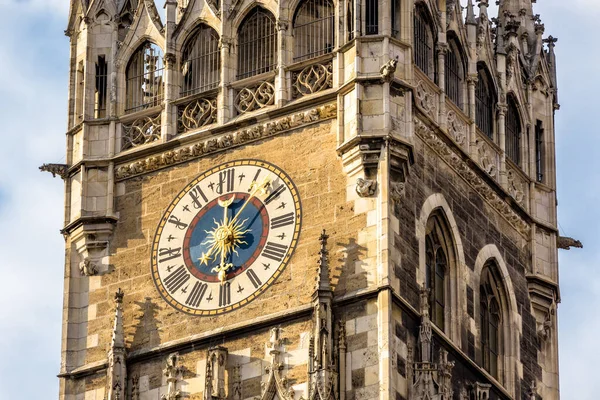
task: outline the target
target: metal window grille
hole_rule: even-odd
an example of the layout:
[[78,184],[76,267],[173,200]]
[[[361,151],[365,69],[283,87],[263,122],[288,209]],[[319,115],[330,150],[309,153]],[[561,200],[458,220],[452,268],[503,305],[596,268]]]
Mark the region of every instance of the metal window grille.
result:
[[275,19],[271,13],[258,7],[256,7],[245,19],[241,25],[238,32],[239,41],[238,44],[238,73],[237,78],[241,79],[267,72],[272,71],[275,67],[277,63],[277,33],[275,23]]
[[331,53],[334,46],[334,6],[332,0],[306,0],[300,4],[295,16],[293,25],[294,45],[294,62],[301,61],[320,56],[321,55]]
[[488,265],[482,274],[482,283],[480,286],[480,326],[481,332],[480,336],[481,360],[482,367],[490,373],[493,377],[498,378],[498,366],[500,355],[501,317],[501,310],[496,291],[498,290],[499,286],[495,280],[491,275]]
[[367,0],[366,3],[366,35],[374,35],[378,34],[378,10],[379,0]]
[[445,59],[445,88],[446,94],[451,101],[460,106],[461,97],[462,81],[461,71],[458,57],[452,46],[446,54]]
[[104,55],[100,55],[96,64],[95,87],[95,99],[94,118],[105,118],[106,116],[107,85],[108,72],[108,66]]
[[347,0],[346,4],[347,24],[347,33],[348,41],[354,39],[354,4],[353,0]]
[[487,77],[483,70],[479,70],[478,75],[478,79],[476,87],[476,124],[482,132],[490,138],[493,139],[493,100],[492,93],[490,89],[489,82]]
[[220,80],[220,62],[219,37],[216,31],[210,27],[202,24],[195,32],[185,47],[182,56],[182,75],[183,79],[182,92],[182,96],[186,96],[206,91],[218,87]]
[[436,217],[433,228],[426,238],[426,286],[430,291],[430,313],[431,319],[437,327],[443,330],[445,329],[446,287],[447,258],[445,250],[441,243],[440,237],[441,233],[438,221]]
[[400,20],[401,16],[400,11],[401,5],[399,0],[391,0],[390,4],[391,6],[391,12],[392,32],[392,36],[399,39],[400,33]]
[[162,101],[164,89],[163,78],[164,69],[163,52],[158,46],[150,42],[146,42],[134,53],[129,62],[126,72],[126,112],[138,111],[142,109],[160,105]]
[[430,66],[432,63],[433,54],[430,36],[429,27],[426,21],[420,12],[415,11],[414,22],[414,60],[417,67],[428,76],[430,75]]
[[538,182],[543,182],[544,174],[544,130],[542,126],[542,121],[537,120],[535,128],[535,144],[536,166],[536,178]]
[[519,114],[514,100],[510,99],[508,104],[508,108],[506,118],[506,154],[515,164],[520,165],[520,152],[521,130]]

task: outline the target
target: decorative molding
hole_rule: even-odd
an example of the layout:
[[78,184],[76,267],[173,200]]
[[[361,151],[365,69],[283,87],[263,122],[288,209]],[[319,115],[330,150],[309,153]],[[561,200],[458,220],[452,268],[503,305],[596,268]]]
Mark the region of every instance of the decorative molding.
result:
[[497,162],[494,156],[495,152],[490,145],[485,142],[485,140],[477,138],[475,142],[475,146],[477,151],[477,161],[484,171],[489,175],[497,179]]
[[43,172],[50,172],[54,178],[57,174],[60,178],[64,179],[66,178],[68,167],[68,165],[64,164],[55,164],[49,163],[51,164],[43,164],[43,165],[39,167],[39,170]]
[[217,120],[217,102],[216,98],[201,98],[192,101],[184,106],[178,106],[179,114],[179,125],[178,133],[182,133],[215,123]]
[[527,184],[524,179],[519,176],[517,172],[507,168],[507,174],[508,192],[518,203],[524,207],[526,207],[526,199],[525,188]]
[[368,197],[373,196],[376,192],[377,185],[377,181],[375,180],[364,179],[359,177],[357,180],[355,189],[357,193],[358,193],[360,197]]
[[140,400],[139,393],[140,389],[139,384],[139,376],[135,375],[134,375],[131,380],[131,400]]
[[242,114],[260,109],[274,104],[275,98],[275,88],[273,82],[263,81],[253,86],[245,87],[239,90],[234,101],[234,105],[239,114]]
[[225,372],[227,363],[228,351],[226,347],[218,346],[209,349],[208,351],[206,367],[205,388],[205,400],[210,400],[225,399],[226,395]]
[[167,384],[167,393],[161,396],[161,400],[176,400],[182,397],[181,391],[177,389],[177,383],[179,379],[179,376],[182,372],[182,368],[178,365],[179,353],[173,353],[168,356],[163,374],[166,378]]
[[506,201],[502,198],[457,154],[428,126],[416,117],[414,119],[415,131],[418,136],[441,156],[450,166],[454,168],[461,177],[466,181],[498,212],[523,235],[528,236],[531,230],[530,225],[517,213],[512,208]]
[[456,143],[462,146],[465,142],[467,131],[467,126],[453,110],[449,110],[447,114],[447,120],[448,132],[451,137],[456,141]]
[[90,276],[109,272],[109,262],[108,264],[109,251],[108,247],[114,226],[112,223],[91,221],[84,223],[71,232],[71,242],[76,254],[78,255],[80,262],[78,266],[80,271],[83,276]]
[[218,136],[209,138],[190,145],[163,152],[159,154],[118,166],[115,170],[116,179],[121,180],[160,169],[213,153],[279,134],[285,131],[332,118],[337,116],[337,104],[333,103],[300,112],[265,123]]
[[332,69],[333,65],[332,61],[323,64],[318,63],[307,66],[299,72],[292,72],[292,83],[293,97],[295,98],[319,92],[331,88],[333,83],[333,76]]
[[432,120],[437,121],[437,105],[436,96],[427,86],[422,80],[419,80],[418,84],[417,82],[415,93],[416,103]]
[[128,125],[123,124],[123,131],[122,146],[121,150],[125,150],[147,144],[159,140],[161,137],[161,114],[151,117],[142,117],[137,119]]
[[261,381],[261,388],[262,392],[260,400],[273,400],[276,396],[281,400],[294,400],[294,391],[284,372],[284,358],[282,354],[284,351],[284,339],[281,337],[282,331],[281,327],[271,328],[270,340],[268,344],[271,357],[270,365],[266,369],[268,373],[268,377],[266,381]]

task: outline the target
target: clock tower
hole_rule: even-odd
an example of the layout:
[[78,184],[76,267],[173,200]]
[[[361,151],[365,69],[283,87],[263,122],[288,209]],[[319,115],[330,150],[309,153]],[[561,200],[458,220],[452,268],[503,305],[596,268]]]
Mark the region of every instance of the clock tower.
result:
[[528,0],[500,0],[499,15],[489,15],[488,0],[282,0],[92,0],[71,0],[68,29],[71,49],[66,163],[41,166],[65,181],[65,271],[60,399],[346,400],[559,399],[557,309],[559,301],[557,249],[581,244],[559,236],[557,231],[554,114],[558,107],[555,44]]

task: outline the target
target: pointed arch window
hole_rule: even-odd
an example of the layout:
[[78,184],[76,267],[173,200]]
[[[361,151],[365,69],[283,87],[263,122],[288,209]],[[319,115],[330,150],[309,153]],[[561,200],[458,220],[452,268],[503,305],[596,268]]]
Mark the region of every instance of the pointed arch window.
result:
[[426,278],[425,286],[430,292],[430,311],[431,319],[435,325],[444,331],[445,329],[445,320],[447,301],[447,277],[449,272],[448,243],[448,239],[442,218],[438,215],[434,215],[429,220],[427,226],[427,232],[425,244],[426,258]]
[[506,119],[506,154],[515,164],[520,165],[520,158],[521,136],[522,136],[521,129],[521,121],[516,101],[511,97],[509,97]]
[[462,99],[463,84],[464,78],[464,71],[459,53],[458,46],[453,42],[449,42],[449,49],[445,57],[445,91],[447,96],[453,103],[460,107]]
[[277,34],[275,20],[274,16],[270,12],[259,7],[255,7],[245,18],[238,30],[238,73],[237,78],[241,79],[272,71],[275,69],[277,62]]
[[478,78],[476,88],[476,125],[485,135],[492,139],[493,139],[494,125],[493,119],[494,115],[494,111],[493,106],[494,102],[491,82],[485,68],[478,68]]
[[497,270],[494,262],[488,262],[483,269],[480,282],[480,338],[481,360],[482,367],[490,373],[494,378],[499,379],[499,374],[501,359],[501,343],[503,316],[502,314],[500,284],[496,278]]
[[301,2],[296,11],[293,22],[294,48],[294,62],[302,61],[330,53],[333,49],[334,45],[334,3],[330,0],[306,0]]
[[163,52],[155,43],[147,42],[140,46],[130,59],[126,71],[126,112],[132,112],[151,107],[160,105],[163,99],[164,87],[163,77],[164,67]]
[[422,7],[416,7],[414,15],[414,62],[419,69],[433,80],[434,76],[434,45],[433,36],[429,19]]
[[182,54],[182,96],[187,96],[217,88],[220,82],[220,64],[219,37],[216,31],[212,28],[202,23],[194,32],[191,37],[185,45]]

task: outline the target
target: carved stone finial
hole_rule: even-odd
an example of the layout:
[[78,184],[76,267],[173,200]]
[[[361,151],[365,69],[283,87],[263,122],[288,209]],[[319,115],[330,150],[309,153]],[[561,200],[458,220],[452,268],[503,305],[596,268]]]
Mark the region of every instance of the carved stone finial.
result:
[[356,184],[356,191],[360,197],[367,197],[372,196],[376,193],[377,183],[375,180],[370,180],[362,178],[358,178]]
[[167,393],[161,396],[161,400],[178,400],[181,396],[181,392],[177,388],[178,375],[182,372],[182,368],[178,365],[179,353],[173,353],[168,356],[165,369],[163,371],[164,376],[166,377],[167,383]]
[[570,250],[571,247],[578,248],[583,248],[583,246],[581,242],[570,237],[558,236],[557,239],[557,248],[566,250]]
[[326,233],[324,228],[319,238],[320,244],[321,245],[319,253],[318,270],[318,281],[316,287],[316,291],[331,291],[331,288],[329,278],[329,260],[327,246],[327,241],[329,237]]
[[208,350],[207,363],[205,396],[206,400],[226,399],[225,386],[225,371],[227,362],[228,354],[227,348],[221,346],[217,346]]
[[63,179],[67,178],[66,177],[66,173],[68,168],[68,165],[64,164],[55,164],[49,163],[51,164],[43,164],[43,165],[39,167],[40,171],[45,172],[50,172],[54,178],[57,175]]
[[465,24],[468,25],[476,25],[476,20],[475,16],[473,0],[468,0],[467,6],[467,10]]
[[125,399],[124,392],[127,373],[125,351],[125,345],[123,323],[123,311],[122,307],[124,292],[119,288],[115,295],[115,316],[114,325],[110,348],[108,352],[108,362],[107,377],[109,389],[107,399],[114,400]]
[[390,59],[388,62],[381,66],[380,71],[382,78],[383,82],[389,82],[393,79],[395,70],[396,70],[398,61],[396,60],[398,59]]

